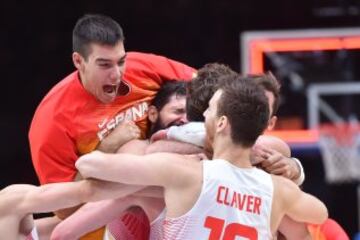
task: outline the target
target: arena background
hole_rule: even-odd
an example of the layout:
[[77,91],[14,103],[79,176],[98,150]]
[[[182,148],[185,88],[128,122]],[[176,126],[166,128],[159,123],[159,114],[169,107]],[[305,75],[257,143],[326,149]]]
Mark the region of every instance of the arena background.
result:
[[[236,70],[240,70],[239,34],[248,30],[270,30],[347,27],[357,27],[360,22],[360,1],[330,0],[312,0],[296,1],[276,0],[270,1],[250,0],[214,0],[202,1],[198,0],[118,1],[85,1],[81,0],[69,2],[61,1],[25,1],[15,0],[0,2],[0,22],[1,36],[0,53],[2,94],[1,143],[1,187],[15,183],[27,183],[38,184],[30,159],[27,133],[31,119],[37,105],[50,88],[74,69],[71,60],[71,32],[77,18],[86,13],[100,13],[110,15],[122,25],[126,38],[126,49],[161,54],[186,63],[197,68],[207,63],[216,61],[226,63]],[[356,184],[334,185],[325,184],[320,154],[309,154],[295,153],[303,162],[307,176],[304,189],[316,195],[328,205],[331,217],[339,221],[351,236],[357,232]],[[285,104],[282,108],[283,113],[291,109],[291,105]]]

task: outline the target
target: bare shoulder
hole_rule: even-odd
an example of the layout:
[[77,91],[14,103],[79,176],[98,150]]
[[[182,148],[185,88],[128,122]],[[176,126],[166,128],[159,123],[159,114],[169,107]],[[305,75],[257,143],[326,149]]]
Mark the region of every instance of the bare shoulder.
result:
[[192,166],[200,165],[200,163],[201,157],[196,154],[189,155],[185,155],[181,154],[164,152],[159,152],[161,153],[154,153],[146,155],[147,157],[158,160],[159,161],[166,162],[166,165],[171,165]]
[[275,175],[271,175],[273,182],[276,187],[281,187],[281,189],[288,190],[294,189],[298,190],[299,188],[295,183],[287,178],[283,177],[284,176]]
[[284,203],[289,203],[296,199],[298,197],[301,192],[300,188],[292,181],[284,177],[275,175],[271,175],[274,185],[274,190],[275,196],[278,200],[282,199]]
[[29,192],[35,191],[38,187],[33,185],[23,184],[15,184],[7,187],[0,191],[0,215],[5,214],[18,212],[22,203],[26,197]]

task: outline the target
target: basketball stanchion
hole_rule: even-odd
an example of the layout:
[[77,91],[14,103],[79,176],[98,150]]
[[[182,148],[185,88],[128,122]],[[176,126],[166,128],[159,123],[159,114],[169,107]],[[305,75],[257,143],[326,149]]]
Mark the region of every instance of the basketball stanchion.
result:
[[319,129],[319,145],[323,161],[325,173],[325,179],[327,183],[332,184],[353,183],[357,183],[357,198],[358,230],[360,233],[360,158],[360,125],[356,122],[352,122],[348,123],[339,123],[324,125]]
[[330,124],[322,126],[319,131],[319,145],[323,160],[326,180],[329,183],[336,183],[359,182],[360,178],[360,128],[359,124],[349,123],[348,124],[342,123],[340,124]]

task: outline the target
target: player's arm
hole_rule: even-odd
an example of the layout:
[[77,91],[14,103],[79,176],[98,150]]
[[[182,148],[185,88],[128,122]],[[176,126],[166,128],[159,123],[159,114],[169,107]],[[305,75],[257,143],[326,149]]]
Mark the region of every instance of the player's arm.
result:
[[187,183],[187,179],[193,175],[190,165],[197,163],[194,161],[186,161],[184,157],[180,155],[168,153],[161,153],[151,154],[144,156],[140,156],[128,154],[105,154],[97,151],[80,157],[76,164],[76,167],[85,178],[94,178],[128,184],[143,185],[147,186],[151,185],[155,186],[176,185]]
[[75,162],[78,157],[76,147],[75,141],[67,131],[67,128],[57,123],[51,123],[43,124],[39,123],[33,123],[29,133],[29,140],[33,164],[40,182],[42,184],[57,182],[66,182],[73,181],[77,171],[74,165]]
[[2,192],[2,199],[9,199],[9,206],[13,206],[9,210],[21,215],[32,213],[37,213],[50,212],[57,209],[70,207],[79,204],[83,202],[86,196],[86,189],[83,182],[79,182],[75,183],[61,183],[47,184],[42,186],[24,185],[25,184],[17,185],[12,185],[6,188]]
[[264,160],[259,163],[254,165],[259,166],[268,173],[282,176],[287,178],[300,185],[303,183],[305,177],[303,169],[301,163],[296,159],[285,156],[282,153],[270,148],[255,146],[254,148]]
[[172,126],[168,129],[160,130],[152,135],[150,141],[150,142],[154,142],[160,140],[165,140],[165,139],[178,141],[180,142],[189,143],[197,146],[203,148],[205,147],[205,143],[206,135],[205,127],[203,122],[190,122],[180,126]]
[[315,197],[300,190],[300,188],[294,183],[287,179],[273,175],[273,179],[277,186],[276,191],[279,195],[283,201],[284,205],[285,214],[294,220],[300,222],[304,222],[316,224],[320,224],[324,222],[328,217],[328,212],[326,206],[320,200]]
[[[67,128],[64,124],[60,124],[55,121],[44,117],[42,112],[40,112],[34,117],[29,134],[29,140],[33,164],[40,183],[43,184],[58,182],[69,182],[73,181],[76,175],[77,171],[74,163],[78,157],[75,142],[70,133],[68,133]],[[76,210],[78,208],[74,207],[69,209],[60,209],[55,212],[58,217],[62,219],[66,217]]]
[[[103,200],[103,199],[123,197],[130,195],[144,188],[144,186],[131,185],[127,185],[118,183],[102,181],[94,180],[87,180],[87,186],[86,184],[87,194],[86,201],[85,202]],[[55,211],[56,216],[61,219],[65,219],[71,215],[77,210],[78,210],[81,205],[76,205],[69,208],[62,209]]]
[[[92,203],[88,203],[84,205],[74,213],[59,224],[54,230],[52,234],[52,239],[60,240],[63,239],[77,239],[87,233],[105,225],[115,218],[119,216],[121,212],[131,206],[132,206],[132,202],[129,201],[129,197],[115,199],[96,202]],[[119,189],[114,189],[117,190],[123,189],[122,194],[124,197],[133,193],[137,196],[148,196],[162,198],[163,196],[163,190],[159,187],[150,187],[137,191],[142,187],[131,185],[123,185],[118,182]],[[138,153],[143,151],[147,145],[147,141],[139,140],[132,140],[122,146],[119,150],[119,152],[125,151],[126,152],[134,152]],[[105,184],[101,181],[99,186],[95,181],[91,183],[93,188],[100,188],[100,190],[93,189],[92,193],[99,192],[99,194],[103,196],[101,184]],[[114,190],[107,189],[105,194],[114,192]]]
[[302,184],[305,178],[304,171],[300,161],[294,158],[291,158],[291,151],[289,145],[285,142],[279,138],[273,136],[263,135],[258,138],[253,148],[251,160],[253,165],[259,166],[269,173],[283,176],[293,181],[298,185]]
[[73,214],[64,220],[56,226],[51,235],[51,239],[58,240],[78,239],[82,236],[105,225],[110,222],[117,217],[126,209],[132,205],[131,198],[116,198],[118,199],[113,199],[87,203],[84,205]]
[[[133,197],[125,197],[123,198],[119,198],[86,203],[74,213],[59,224],[55,228],[52,233],[51,239],[57,240],[78,239],[82,236],[105,225],[110,222],[121,214],[125,210],[135,204]],[[134,196],[147,197],[152,197],[163,198],[163,189],[159,187],[148,187],[135,193],[134,192]]]
[[136,52],[131,52],[127,54],[127,60],[135,63],[138,67],[140,69],[146,73],[144,74],[150,75],[151,79],[158,81],[160,85],[164,80],[174,80],[178,79],[185,80],[190,80],[196,76],[196,70],[180,62],[161,56],[153,54],[140,53]]
[[101,141],[97,147],[97,150],[104,152],[110,153],[114,153],[118,151],[118,149],[131,140],[139,138],[141,133],[139,128],[134,122],[130,121],[125,121],[116,126],[116,127],[108,136]]
[[14,212],[18,212],[19,214],[36,213],[41,213],[53,211],[59,209],[75,206],[85,202],[96,201],[112,198],[124,197],[128,192],[129,189],[136,192],[144,187],[142,186],[125,186],[119,183],[94,180],[83,180],[78,182],[58,183],[46,184],[41,186],[25,185],[11,185],[2,191],[3,198],[12,199],[12,204],[16,206]]
[[[74,213],[59,224],[53,231],[51,239],[58,240],[77,239],[89,232],[97,229],[105,225],[120,215],[121,212],[129,207],[133,204],[130,197],[123,198],[120,198],[95,202],[93,203],[88,203],[84,205]],[[121,152],[134,152],[138,153],[143,152],[148,142],[141,140],[132,140],[122,146],[118,151]],[[163,189],[160,187],[148,187],[146,188],[134,193],[135,196],[146,196],[163,198]],[[122,187],[126,189],[134,188],[134,185],[126,185]],[[120,182],[118,186],[121,186]]]

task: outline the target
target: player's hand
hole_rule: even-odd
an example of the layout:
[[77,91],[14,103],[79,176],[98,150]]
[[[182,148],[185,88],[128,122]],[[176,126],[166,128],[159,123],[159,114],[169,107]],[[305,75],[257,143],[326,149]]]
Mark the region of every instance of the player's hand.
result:
[[255,144],[252,149],[250,159],[252,165],[255,166],[256,166],[262,163],[262,162],[267,160],[268,156],[267,152],[264,149],[261,145]]
[[300,174],[300,170],[296,162],[292,159],[284,156],[280,153],[272,149],[267,148],[256,144],[253,148],[251,160],[252,164],[258,166],[266,171],[271,174],[280,175],[292,180],[297,178]]
[[141,132],[138,126],[132,121],[124,121],[118,125],[99,145],[97,149],[98,150],[105,152],[112,153],[116,152],[121,146],[131,140],[140,138],[141,134]]
[[115,140],[120,146],[129,141],[135,139],[140,138],[141,132],[138,126],[132,121],[124,121],[118,125],[110,134],[108,137],[115,139]]

